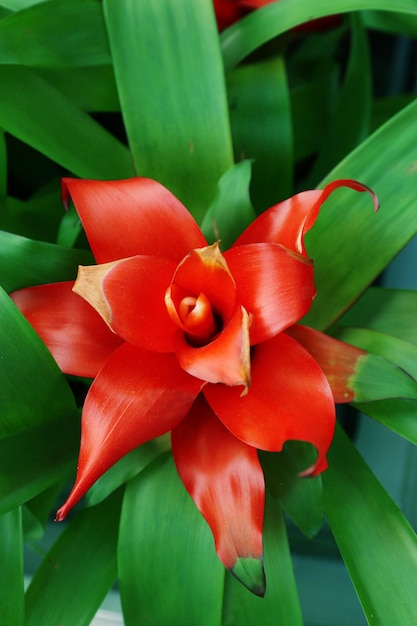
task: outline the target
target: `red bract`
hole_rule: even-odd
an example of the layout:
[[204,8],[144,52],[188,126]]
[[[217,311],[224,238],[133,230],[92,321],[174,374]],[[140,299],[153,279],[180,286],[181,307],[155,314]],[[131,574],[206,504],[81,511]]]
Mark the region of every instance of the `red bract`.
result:
[[[218,28],[220,32],[252,11],[272,3],[274,0],[213,0],[214,8],[216,16]],[[340,23],[340,16],[336,15],[309,21],[293,30],[304,32],[319,30],[323,30],[334,27]]]
[[65,283],[22,289],[11,296],[47,344],[65,373],[95,377],[85,401],[82,417],[82,435],[76,484],[56,518],[61,521],[94,482],[120,458],[139,445],[168,431],[172,431],[172,451],[180,478],[212,530],[219,558],[248,588],[263,596],[262,531],[264,508],[264,480],[256,449],[280,452],[288,439],[310,442],[317,449],[317,461],[303,473],[315,475],[326,469],[326,453],[332,440],[335,422],[335,402],[354,399],[348,383],[362,352],[302,326],[293,326],[308,312],[314,298],[313,265],[304,247],[304,235],[314,224],[323,202],[335,188],[345,185],[362,192],[369,189],[349,179],[331,183],[322,191],[305,191],[269,209],[250,225],[228,251],[222,251],[219,242],[209,245],[189,212],[168,190],[153,180],[139,178],[112,182],[64,179],[62,192],[66,203],[71,196],[86,232],[98,265],[80,268],[75,285]]

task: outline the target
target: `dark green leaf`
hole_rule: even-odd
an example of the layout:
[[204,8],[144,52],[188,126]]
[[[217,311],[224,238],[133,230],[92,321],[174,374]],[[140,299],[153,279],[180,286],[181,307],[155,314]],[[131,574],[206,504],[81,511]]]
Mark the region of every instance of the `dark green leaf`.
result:
[[93,0],[49,0],[49,2],[39,2],[28,8],[14,13],[0,21],[0,64],[11,64],[44,67],[58,67],[100,65],[111,63],[101,7],[99,3]]
[[17,508],[9,512],[0,516],[0,561],[1,565],[0,572],[0,611],[2,622],[8,626],[23,626],[24,620],[23,552],[22,521],[21,514],[21,510]]
[[318,293],[311,310],[305,320],[308,325],[324,328],[334,322],[357,298],[360,294],[417,232],[417,213],[415,209],[415,192],[417,184],[417,144],[414,140],[414,133],[417,129],[417,100],[375,133],[352,153],[327,177],[326,181],[349,178],[358,180],[372,188],[378,196],[382,208],[376,215],[372,210],[372,204],[368,194],[342,189],[335,192],[326,202],[315,225],[307,236],[307,249],[315,264],[315,280]]
[[253,171],[251,183],[251,195],[256,203],[255,210],[259,212],[290,196],[292,192],[293,151],[290,101],[284,62],[282,58],[278,57],[254,63],[237,69],[228,75],[227,82],[231,124],[235,156],[237,162],[243,158],[253,160]]
[[120,587],[124,617],[126,626],[149,623],[153,626],[173,626],[181,624],[197,624],[201,626],[220,626],[222,613],[224,575],[224,569],[215,553],[213,538],[208,526],[200,515],[178,476],[172,459],[169,455],[160,462],[156,462],[127,484],[122,513],[119,543],[119,565]]
[[104,6],[110,44],[123,114],[136,171],[140,175],[156,179],[170,189],[200,221],[214,196],[219,178],[233,163],[224,78],[217,33],[211,0],[192,2],[188,0],[168,0],[132,2],[127,3],[116,0],[104,0]]
[[323,475],[324,497],[326,515],[370,625],[381,626],[396,624],[414,624],[417,607],[415,584],[417,574],[417,541],[416,534],[342,431],[337,433],[329,455],[329,470]]
[[125,146],[54,87],[28,68],[16,65],[0,65],[0,88],[2,95],[0,102],[0,126],[10,133],[78,176],[86,178],[114,179],[127,177],[133,174],[130,154]]
[[59,624],[68,624],[72,626],[89,626],[96,612],[117,576],[116,557],[121,498],[120,490],[101,504],[81,512],[73,519],[46,556],[28,588],[26,596],[26,626],[55,626]]
[[253,220],[256,216],[249,197],[249,188],[251,173],[251,162],[243,161],[234,166],[225,173],[219,181],[217,193],[203,220],[202,229],[208,241],[214,242],[220,239],[222,250],[228,249],[241,233]]

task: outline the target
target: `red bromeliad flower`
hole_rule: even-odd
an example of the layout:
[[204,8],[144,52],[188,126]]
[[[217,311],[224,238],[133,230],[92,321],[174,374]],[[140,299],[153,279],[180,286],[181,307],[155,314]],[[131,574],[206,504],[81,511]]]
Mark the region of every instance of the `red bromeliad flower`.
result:
[[354,398],[348,382],[363,352],[296,323],[307,313],[315,295],[312,263],[305,250],[304,235],[313,226],[323,202],[335,188],[345,185],[359,191],[370,190],[355,181],[342,180],[331,183],[322,191],[306,191],[272,207],[253,222],[228,251],[222,251],[218,242],[209,246],[196,222],[178,199],[159,183],[142,178],[111,182],[67,179],[63,181],[64,202],[73,199],[98,265],[80,268],[76,283],[59,283],[18,290],[11,297],[41,336],[65,373],[95,378],[85,401],[82,417],[82,436],[76,482],[68,499],[56,516],[61,521],[92,484],[119,459],[144,442],[171,431],[172,451],[180,478],[212,530],[219,558],[249,589],[263,596],[262,537],[265,482],[256,449],[280,452],[288,439],[310,442],[317,449],[317,461],[303,473],[317,475],[327,467],[326,456],[335,427],[335,402],[348,402]]
[[[220,32],[245,16],[254,10],[270,4],[276,0],[213,0],[214,8],[216,16],[218,28]],[[299,26],[294,30],[305,32],[317,30],[323,30],[334,27],[339,24],[341,19],[339,15],[334,15],[322,18],[307,22]]]

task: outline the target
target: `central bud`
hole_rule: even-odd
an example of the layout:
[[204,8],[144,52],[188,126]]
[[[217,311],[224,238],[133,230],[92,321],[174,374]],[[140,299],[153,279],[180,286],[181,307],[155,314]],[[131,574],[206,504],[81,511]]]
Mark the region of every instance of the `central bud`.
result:
[[176,270],[171,283],[166,292],[165,301],[168,313],[172,321],[183,330],[190,345],[198,347],[208,344],[215,338],[232,316],[236,302],[236,286],[226,262],[220,251],[218,243],[206,247],[193,250],[181,261]]

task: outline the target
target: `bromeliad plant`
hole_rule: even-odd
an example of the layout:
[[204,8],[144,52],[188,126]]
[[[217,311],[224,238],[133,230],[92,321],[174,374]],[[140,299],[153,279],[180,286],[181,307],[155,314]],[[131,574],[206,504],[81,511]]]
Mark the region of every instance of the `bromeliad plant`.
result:
[[[0,502],[1,556],[0,615],[10,625],[90,624],[108,591],[117,583],[125,624],[170,624],[308,626],[311,608],[298,598],[287,531],[297,552],[305,549],[298,532],[315,540],[318,559],[322,540],[333,536],[370,624],[414,624],[416,611],[417,543],[413,528],[368,467],[336,420],[335,404],[355,405],[341,416],[351,425],[358,409],[413,443],[417,443],[417,292],[371,285],[416,232],[416,102],[406,90],[397,98],[376,98],[370,90],[378,69],[367,43],[374,30],[417,36],[416,0],[361,0],[353,11],[350,0],[298,0],[223,2],[208,0],[102,0],[0,0],[0,127],[4,129],[0,149],[0,322]],[[24,589],[23,545],[45,552]],[[322,602],[320,623],[336,625],[341,617]],[[45,548],[41,540],[51,527],[62,534]],[[324,17],[331,29],[312,32]],[[67,212],[61,211],[60,180]]]
[[[171,430],[172,452],[179,476],[213,531],[218,556],[225,566],[255,594],[265,595],[262,537],[265,486],[257,449],[280,452],[288,440],[307,441],[317,449],[317,461],[302,474],[316,476],[327,467],[326,455],[335,431],[335,403],[356,400],[355,375],[366,357],[364,352],[306,327],[293,325],[309,311],[315,295],[313,264],[305,251],[304,236],[313,226],[325,198],[342,184],[363,192],[367,188],[353,181],[335,181],[320,191],[305,191],[267,210],[247,228],[228,251],[220,251],[220,241],[209,245],[190,213],[165,187],[149,179],[138,178],[112,182],[63,180],[64,202],[72,197],[98,265],[80,268],[76,284],[62,283],[28,288],[11,294],[14,301],[45,342],[66,374],[95,377],[83,407],[81,446],[76,484],[56,517],[60,521],[103,473],[131,450]],[[100,314],[94,316],[86,301]]]

